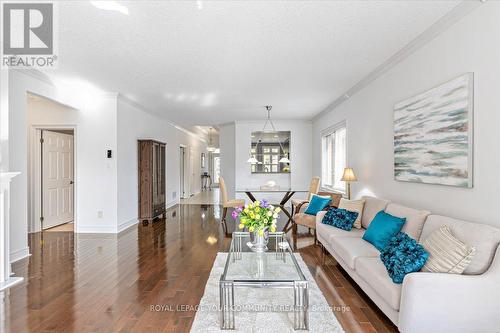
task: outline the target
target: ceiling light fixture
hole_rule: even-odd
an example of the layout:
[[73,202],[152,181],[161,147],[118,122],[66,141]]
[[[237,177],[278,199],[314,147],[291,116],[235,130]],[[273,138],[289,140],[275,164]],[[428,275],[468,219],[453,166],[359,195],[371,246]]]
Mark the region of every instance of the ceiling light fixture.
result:
[[[277,131],[273,122],[271,118],[271,115],[272,105],[267,105],[265,107],[267,111],[267,117],[262,130],[256,144],[255,151],[257,153],[257,149],[260,142],[265,131],[266,127],[269,123],[272,129],[272,132],[277,133]],[[280,155],[283,154],[281,159],[277,162],[282,163],[290,163],[290,161],[280,141],[278,136],[278,141],[280,148]],[[262,161],[259,161],[256,157],[256,155],[252,155],[252,151],[250,151],[250,157],[247,161],[247,163],[254,164],[262,164]],[[277,135],[274,136],[276,139]]]
[[215,148],[212,144],[212,127],[210,127],[209,130],[209,145],[207,147],[207,151],[212,152],[212,153],[216,151],[216,146]]
[[90,1],[91,4],[97,8],[104,10],[111,11],[115,11],[121,13],[125,15],[129,15],[129,11],[128,8],[121,4],[120,4],[116,1]]

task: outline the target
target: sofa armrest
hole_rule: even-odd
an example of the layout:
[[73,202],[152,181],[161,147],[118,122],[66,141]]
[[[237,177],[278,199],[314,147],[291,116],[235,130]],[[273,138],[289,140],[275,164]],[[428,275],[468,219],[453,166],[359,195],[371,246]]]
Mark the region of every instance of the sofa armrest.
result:
[[309,201],[304,201],[302,202],[298,205],[296,209],[296,213],[298,213],[302,212],[306,210],[309,203]]
[[398,328],[402,333],[464,332],[499,332],[500,286],[500,247],[498,247],[492,263],[488,271],[480,275],[465,275],[421,272],[407,275],[403,282]]
[[323,210],[323,211],[318,212],[316,216],[316,225],[320,223],[322,223],[322,221],[327,212],[328,211]]

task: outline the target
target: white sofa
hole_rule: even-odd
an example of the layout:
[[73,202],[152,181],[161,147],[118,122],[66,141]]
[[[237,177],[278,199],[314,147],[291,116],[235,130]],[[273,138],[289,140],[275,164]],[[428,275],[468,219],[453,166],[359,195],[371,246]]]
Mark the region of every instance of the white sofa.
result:
[[[403,333],[482,332],[500,332],[500,229],[486,225],[468,222],[437,215],[432,215],[428,212],[414,209],[373,197],[364,197],[365,204],[362,216],[362,229],[354,229],[350,232],[320,223],[326,212],[320,212],[316,218],[317,237],[323,246],[372,300]],[[444,224],[448,225],[455,236],[467,244],[476,247],[476,253],[470,265],[462,275],[452,274],[418,272],[407,275],[401,285],[393,283],[379,257],[380,253],[375,247],[361,238],[373,218],[380,210],[384,210],[390,214],[401,217],[405,217],[407,221],[402,230],[418,241],[422,241],[430,234]]]

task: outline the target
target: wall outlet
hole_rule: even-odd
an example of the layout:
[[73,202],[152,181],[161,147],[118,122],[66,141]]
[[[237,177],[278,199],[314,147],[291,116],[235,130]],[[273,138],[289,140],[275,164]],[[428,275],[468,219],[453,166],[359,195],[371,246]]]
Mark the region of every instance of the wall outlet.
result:
[[99,218],[103,218],[103,211],[98,211],[97,214],[98,219]]

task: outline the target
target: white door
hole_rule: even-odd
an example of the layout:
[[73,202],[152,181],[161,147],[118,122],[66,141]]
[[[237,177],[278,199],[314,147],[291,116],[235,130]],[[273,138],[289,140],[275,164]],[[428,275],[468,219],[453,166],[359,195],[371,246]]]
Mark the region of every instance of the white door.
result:
[[42,147],[42,190],[43,210],[42,214],[43,218],[43,229],[50,228],[62,224],[73,221],[74,217],[74,183],[74,172],[73,135],[59,133],[51,131],[43,130],[42,133],[43,140]]
[[189,196],[192,196],[194,193],[194,183],[195,179],[194,166],[194,153],[192,148],[190,146],[189,153],[189,176],[190,174],[189,183]]
[[180,161],[180,198],[186,198],[185,187],[185,176],[186,178],[185,167],[186,163],[185,162],[185,149],[184,147],[180,147],[180,153],[179,157]]

